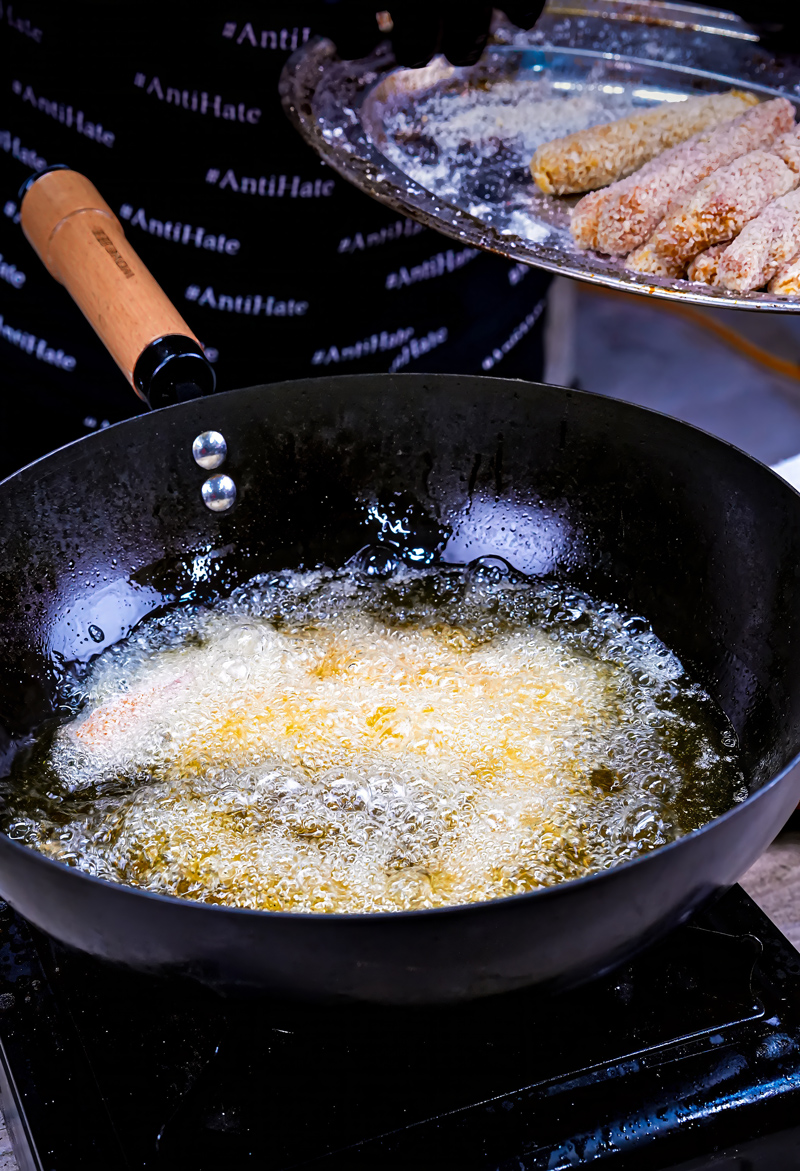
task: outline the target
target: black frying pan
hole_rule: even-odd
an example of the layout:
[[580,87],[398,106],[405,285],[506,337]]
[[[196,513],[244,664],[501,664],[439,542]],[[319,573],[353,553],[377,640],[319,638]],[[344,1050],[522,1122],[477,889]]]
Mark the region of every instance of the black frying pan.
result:
[[[19,472],[0,485],[0,538],[3,548],[0,716],[7,756],[52,710],[54,656],[84,661],[125,635],[142,616],[188,592],[207,599],[262,571],[321,563],[337,567],[380,536],[367,506],[401,500],[414,522],[408,545],[425,547],[446,563],[500,553],[526,572],[544,572],[644,616],[728,714],[740,738],[752,797],[699,831],[618,868],[533,893],[468,906],[398,914],[318,915],[237,910],[160,896],[93,878],[0,835],[0,892],[23,916],[68,945],[142,969],[183,973],[219,987],[264,989],[297,996],[413,1003],[466,999],[532,984],[563,984],[606,970],[683,920],[742,875],[768,844],[800,798],[800,592],[800,497],[769,469],[722,442],[675,420],[623,403],[560,388],[478,377],[366,375],[267,385],[185,402],[90,435]],[[229,454],[224,468],[238,488],[235,507],[219,514],[208,510],[199,491],[206,475],[191,457],[194,437],[213,427],[225,436]]]

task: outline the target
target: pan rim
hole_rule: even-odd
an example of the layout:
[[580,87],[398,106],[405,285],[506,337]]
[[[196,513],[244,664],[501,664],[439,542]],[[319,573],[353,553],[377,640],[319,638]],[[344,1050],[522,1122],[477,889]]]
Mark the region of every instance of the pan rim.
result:
[[686,428],[736,453],[770,473],[792,494],[800,497],[800,489],[796,488],[771,466],[729,440],[725,439],[702,427],[652,407],[617,398],[601,392],[520,378],[505,377],[483,374],[467,374],[411,372],[379,373],[361,372],[293,379],[259,383],[218,391],[210,395],[141,412],[110,424],[106,427],[78,437],[36,458],[0,480],[0,491],[14,479],[30,473],[48,460],[74,449],[76,456],[78,446],[96,442],[102,437],[121,428],[134,425],[141,420],[164,416],[198,404],[209,404],[235,395],[263,391],[277,391],[325,385],[335,393],[337,387],[345,383],[367,382],[379,377],[405,382],[424,382],[427,378],[442,382],[501,383],[520,388],[534,388],[538,391],[554,391],[578,398],[613,402],[618,409],[655,416],[680,429]]

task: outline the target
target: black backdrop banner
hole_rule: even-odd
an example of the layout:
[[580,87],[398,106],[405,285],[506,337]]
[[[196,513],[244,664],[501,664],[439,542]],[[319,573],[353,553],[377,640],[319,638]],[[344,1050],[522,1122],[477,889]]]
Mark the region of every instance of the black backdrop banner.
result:
[[45,271],[19,230],[18,186],[33,171],[60,161],[89,176],[119,217],[130,241],[202,341],[216,368],[220,389],[318,374],[413,370],[542,377],[546,275],[452,243],[374,202],[332,173],[299,138],[282,113],[277,82],[289,54],[315,36],[352,35],[354,24],[375,19],[358,4],[320,2],[114,5],[80,2],[64,5],[0,0],[0,350],[6,401],[14,400],[18,442],[0,455],[0,475],[96,427],[136,414],[142,407],[66,293]]

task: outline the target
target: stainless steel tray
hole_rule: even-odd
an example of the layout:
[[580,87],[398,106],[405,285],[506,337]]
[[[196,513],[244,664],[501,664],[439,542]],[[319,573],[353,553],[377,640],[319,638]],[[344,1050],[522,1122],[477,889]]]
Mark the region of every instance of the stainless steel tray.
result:
[[398,69],[386,44],[367,60],[342,62],[330,40],[314,40],[289,59],[280,82],[285,110],[304,138],[333,169],[374,198],[467,246],[491,250],[513,261],[612,288],[689,303],[755,310],[800,312],[800,299],[757,292],[741,295],[692,283],[629,273],[620,260],[575,249],[568,230],[570,199],[544,196],[531,180],[528,164],[536,145],[574,130],[606,121],[629,110],[737,86],[765,97],[786,96],[800,106],[800,69],[771,59],[739,18],[711,10],[668,3],[558,2],[550,6],[532,34],[500,24],[488,49],[475,67],[455,69],[439,58],[421,70]]

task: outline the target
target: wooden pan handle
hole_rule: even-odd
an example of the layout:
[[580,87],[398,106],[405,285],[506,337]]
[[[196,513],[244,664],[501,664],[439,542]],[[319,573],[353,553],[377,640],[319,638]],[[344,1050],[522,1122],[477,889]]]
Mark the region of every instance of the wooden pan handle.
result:
[[21,223],[24,233],[50,273],[65,286],[135,391],[148,405],[157,406],[214,391],[215,373],[205,358],[200,343],[126,239],[119,220],[91,182],[75,171],[59,166],[30,179],[21,204]]

